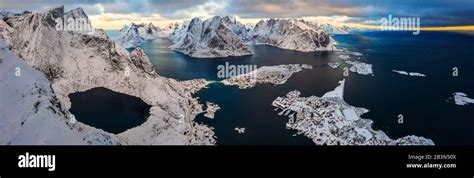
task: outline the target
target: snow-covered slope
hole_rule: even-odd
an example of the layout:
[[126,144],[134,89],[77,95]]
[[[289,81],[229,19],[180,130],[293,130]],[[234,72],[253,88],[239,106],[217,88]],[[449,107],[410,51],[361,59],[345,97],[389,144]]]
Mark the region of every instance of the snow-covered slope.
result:
[[263,20],[256,24],[252,35],[252,39],[256,45],[262,44],[275,46],[280,48],[301,51],[305,52],[325,50],[332,50],[336,42],[327,33],[322,30],[316,29],[312,27],[307,24],[302,20],[292,19],[270,19],[265,21]]
[[249,55],[253,53],[244,43],[237,34],[235,34],[233,30],[229,28],[232,21],[224,17],[216,16],[212,18],[204,21],[199,18],[195,18],[191,20],[184,36],[177,42],[169,48],[183,53],[192,57],[203,58],[210,58],[221,57],[238,56]]
[[255,26],[255,25],[251,23],[247,23],[246,25],[245,23],[245,27],[248,33],[252,32],[254,30]]
[[[78,7],[78,8],[70,10],[70,11],[64,13],[63,23],[62,27],[65,28],[62,30],[69,31],[73,31],[77,33],[81,33],[85,34],[92,35],[103,38],[108,38],[105,36],[107,36],[105,32],[101,29],[96,29],[92,26],[91,22],[86,14],[81,7]],[[72,25],[73,26],[73,30],[69,29]],[[71,25],[70,22],[74,22]]]
[[169,25],[174,27],[174,28],[172,32],[169,36],[169,38],[173,43],[177,43],[178,42],[183,38],[184,38],[187,33],[188,28],[190,21],[185,21],[181,23],[179,23],[177,22],[173,24],[171,24]]
[[50,82],[44,77],[42,73],[34,69],[27,64],[9,49],[10,48],[6,41],[0,39],[0,59],[2,59],[0,66],[0,98],[0,144],[25,144],[29,145],[34,144],[117,144],[119,138],[108,134],[101,130],[92,128],[79,123],[73,125],[69,121],[69,117],[70,113],[61,107],[59,101],[51,89]]
[[[207,126],[194,123],[193,120],[198,113],[202,112],[202,107],[191,94],[210,83],[203,80],[196,80],[181,82],[159,76],[155,71],[148,58],[140,49],[136,49],[131,54],[125,49],[111,40],[106,36],[100,36],[77,33],[73,31],[59,31],[55,29],[55,19],[63,17],[65,10],[61,7],[38,13],[30,14],[8,18],[7,24],[11,25],[12,31],[9,35],[12,51],[25,61],[29,65],[42,73],[48,80],[63,110],[69,110],[71,105],[68,95],[72,93],[88,90],[97,87],[104,87],[114,91],[138,97],[151,106],[150,115],[145,123],[117,135],[103,132],[103,137],[118,138],[119,144],[211,144],[215,143],[212,130]],[[93,144],[110,144],[107,140],[99,143],[93,142]],[[79,130],[84,128],[80,123],[76,126]],[[91,128],[95,131],[100,129]]]
[[246,26],[236,20],[236,18],[232,16],[226,16],[222,17],[222,20],[225,25],[234,32],[234,34],[238,35],[240,39],[242,39],[245,43],[250,44],[251,42],[250,35],[250,31],[247,30],[247,28],[253,28],[250,26]]

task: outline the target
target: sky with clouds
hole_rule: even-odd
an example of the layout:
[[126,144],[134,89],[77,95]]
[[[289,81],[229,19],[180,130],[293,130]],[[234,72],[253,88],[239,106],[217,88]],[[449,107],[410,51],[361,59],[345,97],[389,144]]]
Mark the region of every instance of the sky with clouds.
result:
[[70,0],[0,0],[0,8],[10,10],[21,10],[40,11],[59,6],[64,5],[67,10],[82,7],[89,16],[94,26],[100,26],[97,28],[119,28],[123,25],[132,22],[151,22],[162,24],[195,17],[208,18],[215,15],[234,15],[239,17],[241,21],[253,23],[263,18],[303,18],[313,20],[321,23],[332,22],[354,24],[376,25],[380,19],[391,15],[397,17],[420,17],[422,26],[451,26],[474,25],[474,0],[468,0],[354,0],[84,0],[80,1]]

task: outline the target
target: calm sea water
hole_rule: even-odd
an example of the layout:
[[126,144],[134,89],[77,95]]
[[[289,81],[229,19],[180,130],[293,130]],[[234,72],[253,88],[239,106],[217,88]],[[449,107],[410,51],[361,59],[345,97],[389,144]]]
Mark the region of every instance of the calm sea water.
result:
[[[286,84],[275,86],[267,84],[260,84],[251,89],[241,90],[236,87],[214,84],[196,94],[202,102],[209,101],[219,104],[222,109],[217,112],[214,119],[209,119],[199,115],[196,121],[215,127],[218,144],[313,144],[311,140],[302,136],[294,136],[295,131],[285,129],[286,117],[277,115],[270,103],[278,96],[282,96],[293,90],[300,90],[303,96],[320,96],[336,87],[339,80],[346,79],[344,96],[347,103],[359,107],[367,108],[371,111],[361,117],[374,120],[374,127],[383,131],[393,138],[409,135],[423,136],[432,139],[437,145],[474,145],[474,105],[462,106],[455,105],[450,98],[453,92],[463,92],[474,98],[474,58],[474,36],[443,32],[423,32],[419,35],[415,36],[408,32],[366,32],[349,35],[338,35],[334,37],[338,42],[338,47],[363,53],[360,61],[372,64],[375,76],[365,76],[352,73],[347,77],[342,76],[342,69],[333,69],[327,66],[327,62],[340,62],[339,53],[323,52],[303,53],[266,46],[253,46],[254,55],[250,56],[213,59],[195,59],[167,49],[171,44],[168,40],[162,39],[147,42],[142,47],[150,58],[160,75],[181,80],[204,78],[210,80],[220,80],[217,76],[217,66],[227,63],[234,64],[250,64],[259,66],[300,63],[315,65],[315,70],[305,70],[292,76]],[[395,69],[426,74],[425,78],[410,77],[391,72]],[[452,77],[452,67],[459,67],[459,77]],[[238,134],[233,128],[244,127],[247,131],[243,134]],[[404,116],[404,124],[397,124],[399,114]]]

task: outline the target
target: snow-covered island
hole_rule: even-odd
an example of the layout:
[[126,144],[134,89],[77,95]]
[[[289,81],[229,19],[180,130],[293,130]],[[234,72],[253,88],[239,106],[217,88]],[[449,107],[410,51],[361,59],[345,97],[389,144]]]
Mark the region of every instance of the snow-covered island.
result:
[[346,60],[345,63],[352,65],[349,69],[352,72],[354,72],[358,74],[365,75],[374,75],[373,72],[372,68],[372,64],[369,64],[357,61],[352,61]]
[[397,70],[392,70],[392,72],[398,73],[398,74],[411,76],[416,77],[426,77],[426,75],[421,73],[415,72],[409,72]]
[[216,16],[212,18],[204,21],[199,18],[192,19],[184,32],[185,34],[177,35],[183,38],[178,39],[176,43],[170,47],[173,50],[181,52],[192,57],[201,58],[213,58],[220,57],[239,56],[252,55],[253,53],[244,43],[244,42],[241,38],[247,36],[242,33],[246,32],[244,25],[237,22],[229,17],[224,17]]
[[238,134],[242,134],[245,133],[245,128],[241,128],[238,127],[234,128],[235,132],[236,130]]
[[340,63],[336,62],[332,63],[328,63],[328,64],[330,67],[335,69],[339,67],[340,65]]
[[215,113],[216,112],[220,109],[222,109],[217,104],[210,102],[206,102],[206,110],[204,116],[211,119],[214,119]]
[[339,55],[339,58],[343,60],[347,60],[351,58],[349,55],[346,55],[343,54]]
[[[64,12],[63,6],[42,12],[13,16],[0,21],[1,56],[2,60],[0,80],[1,99],[0,144],[153,144],[166,144],[171,145],[182,144],[215,144],[214,132],[211,128],[193,121],[197,114],[202,113],[202,105],[191,95],[211,82],[203,80],[179,81],[159,76],[155,71],[149,59],[141,48],[137,48],[130,53],[124,48],[107,37],[103,32],[91,35],[73,31],[62,31],[55,28],[57,18],[64,18],[66,13],[74,16],[76,13]],[[103,87],[121,93],[138,97],[151,106],[149,116],[144,123],[119,134],[111,134],[78,122],[69,122],[71,118],[69,93],[81,92],[97,87]],[[15,74],[21,69],[21,75]]]
[[[345,63],[350,65],[349,70],[349,71],[362,75],[374,75],[373,73],[372,64],[368,64],[363,62],[358,61],[354,61],[348,60],[352,58],[351,55],[354,56],[356,56],[360,59],[358,56],[362,56],[363,54],[359,52],[353,52],[349,51],[341,50],[344,54],[340,54],[338,57],[344,61]],[[338,67],[334,67],[330,66],[333,68],[337,68]]]
[[304,69],[312,69],[312,65],[302,64],[287,64],[289,65],[267,66],[263,66],[251,72],[244,74],[232,77],[221,81],[224,85],[236,85],[241,89],[245,89],[254,87],[258,83],[270,83],[276,85],[284,84],[294,73],[302,71]]
[[458,105],[462,106],[465,105],[474,104],[474,99],[469,98],[467,94],[460,92],[456,92],[454,93],[453,93],[455,104]]
[[412,135],[397,139],[391,139],[382,131],[372,129],[372,121],[368,119],[364,119],[359,116],[369,111],[367,109],[354,107],[346,103],[343,98],[344,86],[345,81],[341,80],[339,86],[333,91],[328,92],[321,97],[314,96],[306,97],[300,97],[300,91],[294,91],[290,92],[284,97],[278,97],[273,101],[272,106],[276,107],[280,115],[284,115],[289,117],[289,121],[286,125],[288,129],[295,129],[301,134],[313,140],[316,145],[434,145],[433,141],[429,139]]

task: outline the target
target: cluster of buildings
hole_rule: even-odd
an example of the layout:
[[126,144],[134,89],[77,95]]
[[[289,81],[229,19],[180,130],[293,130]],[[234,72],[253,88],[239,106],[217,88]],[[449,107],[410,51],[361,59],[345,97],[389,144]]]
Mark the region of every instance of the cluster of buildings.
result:
[[376,131],[371,128],[372,120],[359,118],[363,113],[368,112],[368,110],[351,106],[344,102],[341,97],[319,97],[315,96],[305,97],[300,97],[300,91],[291,91],[284,97],[278,97],[273,101],[272,106],[276,107],[275,111],[279,112],[279,115],[289,116],[289,120],[285,126],[289,129],[293,129],[298,131],[297,133],[312,139],[315,144],[320,145],[430,145],[434,144],[431,140],[415,136],[408,136],[395,140],[391,139],[382,131]]

